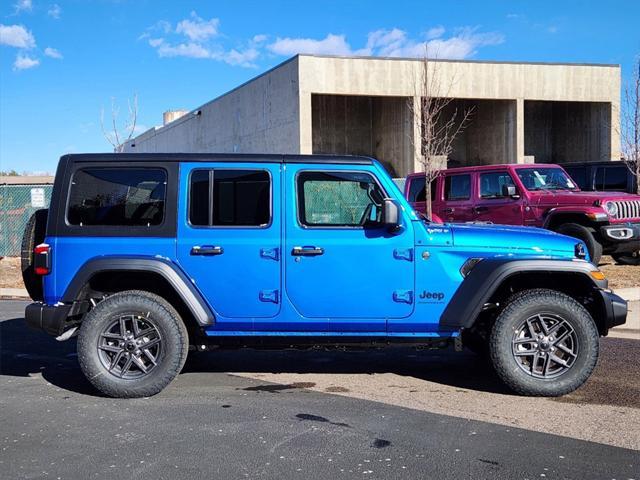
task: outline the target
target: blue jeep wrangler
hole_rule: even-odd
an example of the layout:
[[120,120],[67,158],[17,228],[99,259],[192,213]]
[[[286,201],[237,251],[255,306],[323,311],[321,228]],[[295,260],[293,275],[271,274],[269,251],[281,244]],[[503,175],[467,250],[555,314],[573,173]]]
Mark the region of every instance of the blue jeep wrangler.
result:
[[24,280],[35,302],[26,307],[25,322],[63,340],[77,335],[78,362],[89,381],[104,394],[115,397],[137,397],[157,394],[182,370],[189,348],[203,350],[210,347],[377,346],[400,343],[419,347],[467,346],[487,355],[500,378],[519,394],[556,396],[571,392],[585,382],[598,361],[599,337],[626,320],[626,302],[608,290],[604,275],[587,261],[584,245],[574,239],[536,228],[429,223],[415,213],[379,162],[365,157],[209,154],[91,154],[62,156],[58,167],[50,208],[36,213],[27,227],[23,243]]

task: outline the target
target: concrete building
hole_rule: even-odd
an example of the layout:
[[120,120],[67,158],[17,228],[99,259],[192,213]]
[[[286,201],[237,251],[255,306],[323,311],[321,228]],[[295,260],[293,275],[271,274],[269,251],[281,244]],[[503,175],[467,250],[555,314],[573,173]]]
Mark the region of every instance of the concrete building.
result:
[[[413,150],[420,135],[412,119],[410,105],[418,105],[416,88],[424,68],[423,60],[387,58],[297,55],[231,91],[185,114],[162,126],[147,131],[125,145],[126,152],[204,152],[364,154],[391,163],[399,177],[421,169]],[[445,86],[446,96],[454,99],[448,108],[472,109],[469,125],[458,138],[449,159],[462,165],[504,163],[594,161],[620,158],[619,116],[621,71],[619,65],[525,63],[444,60],[431,63],[430,69],[438,85]]]

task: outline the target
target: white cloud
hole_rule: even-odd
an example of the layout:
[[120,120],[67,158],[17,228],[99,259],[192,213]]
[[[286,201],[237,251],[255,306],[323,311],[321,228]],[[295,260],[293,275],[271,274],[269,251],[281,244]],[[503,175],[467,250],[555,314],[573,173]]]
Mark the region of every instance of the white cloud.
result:
[[30,69],[35,67],[41,64],[39,60],[20,53],[19,52],[13,65],[13,70],[17,71],[22,70]]
[[24,11],[31,12],[33,8],[32,1],[33,0],[18,0],[14,5],[14,10],[16,14],[17,14]]
[[324,39],[319,40],[307,38],[278,38],[266,48],[278,55],[294,55],[299,53],[335,55],[359,55],[389,57],[423,57],[428,50],[428,55],[436,58],[461,59],[473,56],[480,47],[501,44],[505,38],[499,33],[478,33],[476,28],[465,27],[456,30],[452,36],[444,37],[445,30],[441,25],[430,29],[425,33],[426,41],[413,39],[404,31],[397,28],[389,30],[381,29],[370,32],[367,37],[366,46],[360,49],[353,49],[347,41],[345,35],[328,34]]
[[62,9],[61,8],[58,4],[54,4],[49,7],[47,14],[51,17],[55,19],[59,19],[61,14]]
[[28,49],[35,47],[36,43],[33,34],[21,25],[8,25],[0,24],[0,44],[17,48]]
[[260,54],[258,50],[254,48],[249,48],[243,51],[240,51],[233,49],[225,54],[223,60],[227,63],[231,65],[236,65],[246,67],[254,67],[256,66],[254,62],[258,58]]
[[210,58],[210,53],[208,49],[199,44],[191,42],[174,45],[167,44],[163,39],[150,39],[149,44],[154,47],[157,47],[158,55],[161,57],[179,57],[179,56],[191,58]]
[[252,42],[256,44],[260,44],[265,42],[267,40],[268,36],[269,35],[263,34],[257,34],[259,35],[255,35],[252,39]]
[[47,47],[46,49],[45,47],[44,53],[45,55],[51,58],[58,59],[63,59],[63,55],[56,49],[51,47]]
[[282,38],[278,37],[274,42],[267,46],[269,50],[278,55],[294,55],[299,53],[314,54],[351,55],[353,52],[344,35],[340,35],[328,34],[324,39],[318,40],[307,38]]
[[218,33],[219,19],[215,18],[206,21],[199,17],[195,12],[191,12],[191,19],[186,19],[179,22],[176,27],[176,33],[185,35],[192,41],[197,42],[201,42],[217,35]]

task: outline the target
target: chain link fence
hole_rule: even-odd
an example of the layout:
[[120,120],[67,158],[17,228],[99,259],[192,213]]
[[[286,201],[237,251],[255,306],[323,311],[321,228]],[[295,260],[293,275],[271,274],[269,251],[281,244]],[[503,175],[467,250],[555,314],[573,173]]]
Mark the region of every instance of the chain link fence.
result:
[[31,215],[37,210],[43,208],[48,208],[53,185],[10,185],[2,184],[0,188],[0,256],[21,256],[21,245],[24,229]]

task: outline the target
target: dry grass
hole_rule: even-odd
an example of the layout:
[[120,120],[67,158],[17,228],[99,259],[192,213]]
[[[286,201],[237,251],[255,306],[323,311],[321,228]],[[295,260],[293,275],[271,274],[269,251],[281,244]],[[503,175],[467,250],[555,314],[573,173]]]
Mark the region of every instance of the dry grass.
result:
[[[610,256],[603,256],[601,261],[600,268],[605,274],[609,280],[610,287],[614,289],[634,287],[640,287],[640,267],[617,265]],[[16,257],[5,257],[0,262],[0,288],[24,288],[22,280],[20,265],[20,258]]]

